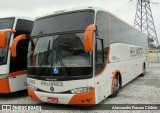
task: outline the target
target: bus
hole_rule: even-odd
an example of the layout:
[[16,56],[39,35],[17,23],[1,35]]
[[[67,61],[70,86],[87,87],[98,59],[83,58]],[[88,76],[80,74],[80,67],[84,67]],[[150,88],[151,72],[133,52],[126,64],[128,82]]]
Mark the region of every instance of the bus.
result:
[[28,54],[27,76],[28,92],[30,98],[35,101],[40,102],[45,102],[58,104],[79,105],[94,105],[99,103],[106,98],[110,96],[113,97],[117,96],[120,88],[135,78],[140,75],[144,75],[146,71],[147,67],[147,51],[148,47],[147,40],[146,36],[111,13],[100,8],[96,7],[85,7],[81,8],[66,10],[62,10],[58,11],[38,17],[34,22],[34,24],[29,43]]
[[[8,17],[6,18],[0,18],[0,94],[10,93],[27,89],[27,58],[28,46],[29,40],[25,38],[31,33],[33,27],[33,23],[32,19],[27,19],[23,17]],[[11,51],[15,49],[18,51]],[[18,42],[19,40],[19,44]],[[16,58],[15,56],[16,54]]]

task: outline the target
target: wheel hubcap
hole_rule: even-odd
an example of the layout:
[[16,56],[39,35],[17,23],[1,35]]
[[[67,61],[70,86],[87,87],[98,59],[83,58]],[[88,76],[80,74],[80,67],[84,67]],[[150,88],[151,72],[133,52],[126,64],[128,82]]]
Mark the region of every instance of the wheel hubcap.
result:
[[119,81],[120,80],[114,79],[114,91],[118,91],[120,86]]

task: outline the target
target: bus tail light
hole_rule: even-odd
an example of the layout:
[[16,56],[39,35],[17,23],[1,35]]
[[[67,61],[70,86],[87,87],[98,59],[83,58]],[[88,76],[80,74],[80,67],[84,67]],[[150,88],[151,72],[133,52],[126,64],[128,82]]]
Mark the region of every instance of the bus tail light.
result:
[[71,93],[75,94],[80,93],[84,93],[88,92],[93,88],[91,87],[84,87],[80,88],[76,88],[71,90]]

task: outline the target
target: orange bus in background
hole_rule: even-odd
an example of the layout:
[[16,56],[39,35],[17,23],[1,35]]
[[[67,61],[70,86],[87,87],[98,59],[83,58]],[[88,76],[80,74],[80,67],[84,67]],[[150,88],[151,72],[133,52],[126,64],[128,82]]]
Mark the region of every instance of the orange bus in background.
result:
[[[9,93],[18,91],[23,90],[27,88],[27,69],[26,71],[27,65],[27,60],[28,40],[26,37],[31,33],[33,26],[33,21],[30,19],[23,18],[19,17],[9,17],[7,18],[0,18],[0,93]],[[17,50],[17,54],[16,51],[11,50],[15,49]],[[16,57],[12,57],[16,55]]]

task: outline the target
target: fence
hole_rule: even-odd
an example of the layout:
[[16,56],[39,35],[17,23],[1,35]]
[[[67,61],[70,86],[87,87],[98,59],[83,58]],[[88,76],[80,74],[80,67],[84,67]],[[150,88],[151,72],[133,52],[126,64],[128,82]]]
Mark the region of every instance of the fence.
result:
[[160,62],[160,52],[158,51],[150,51],[149,54],[149,62]]

